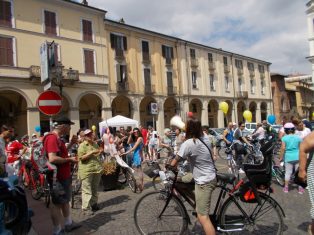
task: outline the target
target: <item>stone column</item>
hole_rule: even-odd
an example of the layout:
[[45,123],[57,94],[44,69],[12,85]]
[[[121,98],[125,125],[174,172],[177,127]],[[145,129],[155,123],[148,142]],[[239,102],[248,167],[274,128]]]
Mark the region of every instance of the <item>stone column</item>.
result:
[[208,101],[204,101],[202,105],[201,116],[201,121],[202,125],[206,125],[207,126],[209,125],[208,116]]
[[101,112],[101,116],[102,120],[104,120],[108,119],[112,117],[112,111],[111,107],[102,107]]
[[232,120],[227,120],[230,121],[238,123],[237,107],[237,101],[234,101],[233,105],[231,105],[233,106],[229,108],[232,108]]
[[71,121],[75,123],[75,124],[71,126],[71,131],[70,136],[72,136],[72,135],[77,133],[80,128],[80,121],[79,108],[75,107],[71,107],[69,111],[69,117]]
[[28,107],[27,110],[27,119],[28,127],[27,132],[30,137],[33,132],[34,134],[35,126],[40,125],[40,113],[37,107]]
[[224,128],[224,120],[225,116],[222,110],[218,109],[218,114],[217,112],[218,116],[217,118],[218,120],[218,128]]
[[262,121],[261,118],[261,114],[260,105],[257,105],[256,110],[256,122],[258,123]]
[[164,124],[164,115],[163,100],[159,100],[161,101],[157,101],[158,105],[158,112],[156,124],[156,130],[157,130],[159,134],[163,134],[163,131],[165,127]]
[[135,98],[131,100],[132,102],[133,111],[132,109],[133,115],[132,119],[133,117],[133,119],[138,121],[139,123],[140,124],[141,124],[140,115],[140,110],[139,103],[137,99],[138,98]]

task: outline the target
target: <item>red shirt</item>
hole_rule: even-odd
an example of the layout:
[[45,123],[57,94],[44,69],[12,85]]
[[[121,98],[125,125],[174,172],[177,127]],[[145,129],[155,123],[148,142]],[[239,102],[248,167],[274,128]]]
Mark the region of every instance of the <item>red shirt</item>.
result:
[[[44,137],[44,148],[47,154],[50,153],[56,153],[57,156],[64,158],[68,158],[68,152],[64,142],[55,134],[48,134],[48,135]],[[60,164],[56,164],[57,170],[57,179],[60,181],[67,179],[71,176],[71,167],[70,162]]]
[[17,159],[18,161],[19,152],[24,146],[16,140],[12,142],[11,142],[6,146],[7,158],[7,163],[14,163]]
[[141,133],[143,138],[143,142],[145,146],[147,143],[147,133],[148,133],[147,129],[143,128],[142,127]]

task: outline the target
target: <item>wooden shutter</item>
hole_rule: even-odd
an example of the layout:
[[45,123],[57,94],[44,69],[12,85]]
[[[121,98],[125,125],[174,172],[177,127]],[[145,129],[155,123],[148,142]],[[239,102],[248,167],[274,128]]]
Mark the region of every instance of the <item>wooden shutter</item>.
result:
[[124,35],[123,37],[123,48],[126,52],[127,48],[127,39]]
[[166,55],[166,46],[162,45],[162,56],[165,57]]
[[167,72],[167,83],[168,87],[171,87],[172,89],[173,85],[172,72]]
[[117,37],[113,34],[110,34],[110,38],[111,48],[116,48],[116,44],[115,41],[116,43],[115,37]]
[[93,41],[92,36],[92,22],[87,20],[82,20],[83,32],[83,39],[84,41],[88,41],[92,42]]
[[10,27],[12,27],[12,21],[11,6],[11,2],[7,1],[0,0],[0,25]]
[[7,38],[4,37],[0,38],[0,65],[14,66],[13,55],[13,39],[11,38]]
[[149,43],[146,41],[142,41],[142,52],[150,53],[149,52]]
[[85,73],[95,74],[93,73],[95,73],[94,68],[94,52],[90,50],[84,50],[85,66]]
[[56,23],[56,14],[54,12],[44,11],[45,19],[45,33],[49,35],[57,35],[56,26],[57,26]]
[[146,68],[144,70],[144,76],[145,86],[151,86],[150,71],[150,69]]

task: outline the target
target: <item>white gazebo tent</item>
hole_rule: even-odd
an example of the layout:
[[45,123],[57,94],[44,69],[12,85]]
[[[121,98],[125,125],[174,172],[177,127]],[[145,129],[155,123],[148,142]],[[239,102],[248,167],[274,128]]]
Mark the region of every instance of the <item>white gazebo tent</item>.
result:
[[99,128],[100,132],[103,128],[109,127],[107,126],[116,127],[121,127],[119,126],[127,127],[129,126],[134,127],[138,127],[138,121],[122,116],[121,115],[117,115],[117,116],[111,118],[103,121],[99,123]]

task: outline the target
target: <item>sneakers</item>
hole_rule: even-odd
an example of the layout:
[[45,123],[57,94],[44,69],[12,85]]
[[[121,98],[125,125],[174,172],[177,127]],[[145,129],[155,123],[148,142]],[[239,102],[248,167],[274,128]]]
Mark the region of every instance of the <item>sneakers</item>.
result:
[[69,225],[65,225],[64,229],[66,233],[67,232],[70,232],[81,227],[82,225],[79,224],[74,222],[73,220],[72,223]]
[[300,186],[299,185],[298,192],[299,194],[303,194],[304,192],[304,188]]
[[284,193],[288,193],[289,191],[288,186],[284,186],[283,191]]

